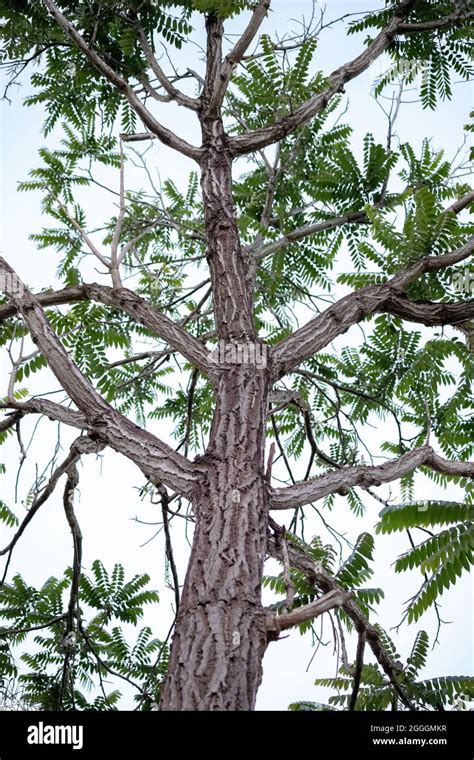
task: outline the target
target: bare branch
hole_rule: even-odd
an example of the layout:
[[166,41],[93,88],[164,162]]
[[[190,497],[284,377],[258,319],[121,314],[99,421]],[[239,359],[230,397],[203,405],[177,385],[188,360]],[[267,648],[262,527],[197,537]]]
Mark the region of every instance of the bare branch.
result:
[[[366,640],[378,662],[387,676],[402,702],[411,711],[416,709],[405,693],[399,682],[400,671],[397,665],[385,649],[377,629],[373,627],[353,599],[350,598],[342,603],[342,609],[351,620],[358,633],[364,632]],[[289,549],[289,557],[291,566],[305,573],[309,581],[326,594],[332,591],[344,591],[331,575],[321,565],[316,563],[309,557],[302,553],[300,549],[290,544]],[[273,537],[269,537],[267,547],[269,554],[282,562],[281,548]]]
[[9,629],[0,628],[0,638],[14,636],[21,634],[28,633],[50,627],[65,620],[67,614],[63,614],[55,617],[49,620],[45,623],[35,625],[26,627],[25,628]]
[[[208,352],[204,345],[181,326],[169,318],[132,291],[125,288],[112,288],[94,283],[90,283],[56,291],[41,293],[33,297],[40,306],[51,306],[75,303],[85,300],[93,300],[124,311],[133,319],[139,322],[152,332],[164,340],[193,364],[206,374],[213,374],[213,368],[208,358]],[[0,304],[0,322],[14,315],[18,309],[14,301],[8,304]]]
[[356,706],[361,680],[363,666],[366,637],[366,630],[359,631],[357,650],[356,653],[356,660],[354,676],[354,682],[349,704],[349,711],[354,711]]
[[421,466],[426,466],[440,473],[452,476],[461,476],[474,479],[474,462],[452,462],[437,455],[430,446],[425,445],[405,454],[399,458],[377,466],[364,466],[344,467],[327,473],[307,481],[297,483],[284,488],[278,488],[274,490],[271,501],[271,509],[290,509],[314,502],[332,493],[346,494],[350,488],[358,486],[365,489],[402,478]]
[[291,578],[287,541],[286,529],[283,525],[282,535],[280,536],[282,548],[283,564],[284,569],[283,574],[286,591],[286,596],[284,604],[284,610],[288,613],[293,605],[295,593],[295,588]]
[[43,0],[46,7],[59,26],[64,32],[84,54],[92,65],[125,96],[130,104],[147,128],[152,132],[166,145],[199,162],[201,149],[188,143],[158,122],[144,105],[127,81],[102,59],[87,43],[52,0]]
[[198,111],[200,107],[200,100],[188,96],[173,85],[164,72],[155,57],[149,43],[145,32],[142,27],[138,27],[140,43],[148,63],[154,74],[163,88],[172,100],[174,100],[180,105],[195,111]]
[[455,304],[451,303],[419,302],[411,301],[407,298],[400,296],[393,295],[387,299],[380,311],[393,314],[401,317],[411,322],[421,323],[428,326],[445,325],[447,324],[454,325],[460,324],[474,318],[474,299],[463,301]]
[[[35,398],[22,402],[17,402],[14,400],[0,403],[0,409],[15,409],[20,416],[20,418],[26,414],[38,414],[43,415],[54,421],[60,422],[72,427],[82,430],[86,430],[88,426],[87,417],[80,412],[65,407],[60,404],[41,398]],[[0,431],[3,429],[0,423]]]
[[157,135],[151,132],[146,132],[142,133],[137,133],[133,134],[121,133],[119,138],[124,142],[136,142],[157,139]]
[[4,420],[0,421],[0,433],[4,432],[9,429],[13,427],[22,419],[23,415],[22,411],[15,411],[17,412],[10,413],[6,416]]
[[365,212],[355,212],[319,222],[302,226],[287,233],[281,237],[262,246],[255,251],[255,257],[258,262],[272,254],[292,243],[296,242],[304,238],[322,231],[333,229],[346,224],[353,223],[368,223],[368,218]]
[[122,141],[120,141],[120,155],[121,159],[120,168],[119,201],[119,210],[112,238],[111,247],[111,258],[109,267],[111,272],[112,281],[114,288],[122,288],[122,283],[120,273],[120,261],[123,257],[121,253],[119,259],[118,249],[124,220],[126,211],[125,196],[125,172],[123,148]]
[[105,442],[117,451],[134,461],[147,478],[162,481],[184,496],[191,496],[196,476],[194,466],[183,456],[177,453],[169,446],[119,413],[103,399],[74,363],[54,332],[38,302],[3,258],[0,258],[0,272],[9,275],[4,278],[6,295],[11,299],[22,316],[34,341],[61,385],[87,419],[90,435]]
[[324,91],[310,98],[293,112],[270,125],[230,139],[230,147],[233,155],[240,155],[260,149],[280,140],[311,119],[326,106],[331,98],[337,93],[342,91],[345,84],[365,71],[389,46],[397,35],[400,24],[415,4],[415,0],[402,0],[396,9],[394,14],[385,27],[358,57],[338,68],[327,78],[328,86]]
[[[66,691],[68,680],[72,679],[69,665],[76,641],[75,621],[80,619],[79,602],[79,589],[82,561],[82,533],[74,509],[74,499],[75,491],[79,483],[79,476],[76,464],[72,464],[67,471],[67,479],[63,496],[63,505],[67,521],[70,528],[73,541],[72,575],[66,625],[61,642],[64,652],[64,657],[60,690],[58,702],[62,709],[64,695]],[[74,691],[72,683],[71,692],[74,701]]]
[[[110,268],[110,263],[106,257],[101,253],[76,219],[58,197],[52,196],[65,215],[66,217],[78,233],[93,255],[108,269]],[[45,187],[46,191],[49,188]]]
[[391,312],[393,306],[394,313],[403,309],[407,315],[411,313],[416,317],[415,321],[429,321],[430,315],[436,324],[449,324],[452,317],[457,322],[466,321],[471,313],[471,301],[459,304],[417,304],[413,306],[409,299],[400,298],[406,288],[423,274],[456,264],[468,258],[474,250],[474,236],[461,248],[443,255],[425,257],[381,285],[371,285],[360,289],[344,297],[275,346],[272,353],[276,373],[281,376],[321,349],[356,323],[377,312]]
[[447,211],[453,212],[457,214],[474,203],[474,190],[472,190],[454,202],[448,207]]
[[46,485],[34,499],[27,513],[12,539],[6,547],[0,551],[0,556],[7,555],[7,559],[0,585],[4,582],[8,569],[14,548],[29,524],[40,509],[53,493],[58,482],[63,475],[70,471],[70,468],[75,466],[82,454],[89,453],[98,453],[104,448],[104,444],[93,440],[87,436],[81,436],[75,440],[71,446],[69,454],[63,462],[55,469]]
[[175,600],[175,608],[174,613],[177,615],[180,603],[180,597],[179,578],[174,555],[169,520],[169,495],[167,490],[163,484],[159,483],[156,488],[161,498],[161,506],[163,521],[163,527],[165,536],[166,552],[166,557],[169,563],[173,580],[173,589]]
[[[254,254],[257,261],[260,261],[290,244],[310,236],[319,232],[337,228],[349,224],[370,224],[370,220],[367,216],[365,211],[360,211],[344,214],[336,217],[311,224],[304,225],[288,232],[276,240],[267,243],[257,247],[253,244],[248,247]],[[454,202],[446,209],[446,213],[452,212],[457,214],[474,203],[474,191],[471,191]],[[386,207],[386,203],[376,203],[376,208]]]
[[74,494],[79,482],[79,477],[76,464],[71,464],[67,471],[67,479],[63,496],[63,505],[67,521],[70,528],[73,541],[73,556],[72,569],[73,571],[68,609],[66,633],[72,632],[74,619],[78,612],[78,605],[79,583],[81,571],[82,559],[82,535],[78,521],[74,511]]
[[209,113],[215,113],[221,106],[232,75],[235,69],[241,61],[251,43],[254,39],[258,31],[270,8],[271,0],[259,0],[247,27],[234,47],[225,58],[221,67],[215,86],[208,109]]
[[427,21],[408,24],[400,24],[397,31],[401,34],[408,34],[429,31],[433,31],[446,28],[454,24],[463,24],[474,18],[474,12],[468,12],[464,13],[459,11],[439,19],[435,19]]
[[312,603],[296,608],[290,612],[279,616],[271,616],[267,621],[267,631],[270,639],[277,639],[280,632],[287,629],[298,625],[304,622],[315,618],[322,614],[335,608],[339,608],[350,599],[351,595],[350,593],[341,589],[334,589]]

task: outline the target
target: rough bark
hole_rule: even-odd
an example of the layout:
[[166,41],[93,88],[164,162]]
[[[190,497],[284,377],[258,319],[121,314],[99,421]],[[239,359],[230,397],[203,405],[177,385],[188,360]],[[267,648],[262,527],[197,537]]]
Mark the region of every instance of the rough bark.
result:
[[213,290],[215,319],[219,338],[227,340],[242,340],[256,337],[252,314],[252,269],[249,254],[242,248],[238,231],[231,189],[232,181],[232,165],[222,121],[218,119],[204,119],[203,124],[203,140],[205,147],[205,156],[201,164],[202,170],[201,181],[203,196],[205,220],[208,234],[207,257]]
[[431,446],[425,445],[403,455],[399,459],[390,460],[381,465],[375,466],[361,466],[347,467],[330,471],[313,479],[306,480],[284,488],[276,488],[271,496],[271,509],[287,509],[299,507],[319,500],[332,493],[347,494],[348,490],[353,487],[367,488],[400,479],[421,466],[425,466],[443,474],[474,479],[474,463],[468,461],[462,462],[453,462],[436,455]]
[[207,258],[212,281],[217,338],[236,349],[232,355],[218,356],[219,379],[216,385],[216,403],[208,447],[203,457],[198,460],[200,475],[192,499],[196,521],[193,544],[175,629],[168,676],[161,701],[162,710],[253,710],[262,674],[262,660],[267,644],[266,614],[261,603],[261,590],[268,524],[269,489],[264,470],[265,428],[271,379],[265,362],[257,363],[251,349],[257,346],[252,310],[253,280],[249,254],[241,246],[232,193],[232,160],[220,112],[215,114],[212,103],[222,66],[222,21],[212,16],[207,19],[207,71],[202,97],[201,125],[203,140],[201,178],[207,239]]
[[206,79],[202,97],[202,110],[200,117],[202,136],[201,182],[207,239],[207,256],[213,292],[215,320],[218,337],[225,340],[251,340],[255,338],[252,304],[253,275],[250,255],[241,245],[232,193],[232,158],[229,146],[229,138],[225,131],[221,114],[215,115],[210,106],[219,78],[221,64],[223,24],[221,20],[211,16],[207,20],[207,64]]
[[201,473],[193,500],[196,522],[193,546],[175,629],[168,677],[162,699],[161,710],[252,710],[262,675],[262,659],[267,645],[266,616],[261,603],[261,586],[266,547],[269,495],[264,469],[264,442],[269,383],[267,370],[256,371],[253,367],[236,365],[223,373],[217,389],[217,403],[208,449],[198,463]]

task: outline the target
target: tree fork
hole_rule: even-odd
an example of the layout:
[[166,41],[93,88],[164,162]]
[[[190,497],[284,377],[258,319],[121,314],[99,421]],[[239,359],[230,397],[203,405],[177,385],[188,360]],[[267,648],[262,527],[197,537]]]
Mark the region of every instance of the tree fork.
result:
[[222,52],[223,21],[213,16],[208,16],[206,21],[207,37],[207,61],[206,78],[201,100],[202,104],[199,113],[202,136],[200,165],[201,169],[201,183],[207,239],[207,257],[213,289],[214,309],[217,334],[221,340],[255,340],[256,334],[253,318],[253,295],[255,270],[249,252],[242,247],[237,222],[232,190],[232,156],[229,139],[225,131],[220,108],[213,108],[213,97],[220,80]]
[[169,670],[160,705],[162,710],[207,710],[230,711],[254,709],[257,691],[262,678],[262,661],[268,643],[267,616],[260,600],[267,538],[270,491],[265,472],[265,428],[272,377],[264,355],[257,357],[251,349],[267,348],[258,342],[253,320],[254,269],[248,252],[242,248],[232,192],[232,157],[220,110],[213,107],[213,98],[221,71],[223,25],[220,19],[209,15],[206,22],[208,43],[206,78],[199,115],[202,133],[201,180],[207,238],[207,258],[213,286],[214,310],[217,336],[233,354],[221,357],[215,391],[216,402],[209,443],[205,455],[196,461],[201,473],[192,501],[196,519],[195,533],[172,644]]

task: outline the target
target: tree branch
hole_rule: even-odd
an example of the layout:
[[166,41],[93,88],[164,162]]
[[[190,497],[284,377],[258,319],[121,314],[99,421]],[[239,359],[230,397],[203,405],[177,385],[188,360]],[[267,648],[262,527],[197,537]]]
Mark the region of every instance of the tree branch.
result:
[[474,189],[455,201],[448,207],[447,211],[450,212],[459,213],[466,208],[473,204],[474,204]]
[[[268,256],[280,250],[290,244],[322,231],[333,229],[349,224],[370,224],[370,220],[367,216],[365,211],[357,211],[335,217],[311,224],[304,225],[288,232],[276,240],[260,245],[254,243],[248,246],[248,250],[252,251],[258,263]],[[446,213],[451,212],[457,214],[474,203],[474,191],[470,191],[454,202],[446,209]],[[379,203],[374,206],[378,208],[386,207],[386,203]]]
[[[378,662],[387,676],[402,702],[408,709],[413,710],[417,709],[408,698],[399,682],[399,669],[385,649],[377,629],[373,627],[353,599],[348,599],[342,603],[342,609],[351,620],[358,633],[364,632],[366,640]],[[325,569],[303,553],[295,545],[289,544],[289,557],[291,566],[305,573],[309,581],[326,594],[332,591],[345,591]],[[281,547],[273,537],[269,537],[267,548],[270,555],[282,562]]]
[[202,94],[203,103],[207,110],[217,85],[220,69],[222,65],[222,50],[223,22],[221,18],[209,14],[206,18],[206,33],[207,37],[206,52],[206,67],[205,76]]
[[270,7],[271,0],[259,0],[247,27],[234,47],[225,58],[220,69],[219,76],[215,84],[215,86],[208,109],[210,113],[215,113],[221,106],[231,78],[235,69],[241,61],[251,43],[254,39]]
[[[108,269],[110,268],[110,263],[106,257],[99,251],[85,231],[74,216],[70,213],[68,209],[57,196],[52,196],[68,220],[77,232],[92,254]],[[45,189],[48,189],[45,184]]]
[[474,299],[467,300],[456,304],[450,303],[443,303],[411,301],[407,298],[394,295],[389,297],[382,307],[376,311],[394,314],[403,318],[411,322],[421,323],[428,326],[445,325],[447,324],[454,325],[460,324],[474,318]]
[[328,78],[328,86],[324,91],[313,96],[306,101],[293,112],[270,125],[229,139],[230,147],[234,156],[240,155],[263,148],[282,139],[310,120],[327,105],[330,99],[343,89],[344,84],[361,74],[386,50],[393,41],[403,20],[408,14],[415,4],[415,0],[402,0],[396,9],[394,14],[386,26],[359,56],[335,70]]
[[402,478],[421,466],[426,466],[440,473],[452,476],[460,476],[474,479],[474,462],[452,462],[437,455],[430,446],[426,445],[405,454],[399,458],[377,466],[364,466],[344,467],[324,474],[312,479],[274,490],[271,500],[271,509],[290,509],[303,506],[316,501],[332,493],[346,494],[350,488],[358,486],[365,489]]
[[180,105],[192,110],[197,111],[201,108],[200,100],[187,95],[174,86],[168,78],[159,64],[154,55],[149,43],[145,32],[140,25],[138,28],[140,43],[146,59],[156,77],[163,88],[170,97],[170,99],[175,101]]
[[366,637],[366,630],[359,631],[357,650],[356,653],[356,661],[354,675],[354,682],[349,704],[349,711],[354,711],[356,706],[361,680],[363,666]]
[[9,629],[0,628],[0,638],[18,635],[28,633],[50,627],[65,620],[66,616],[66,613],[57,616],[51,619],[45,623],[31,626],[25,628]]
[[443,29],[453,24],[462,24],[474,18],[474,12],[469,12],[463,13],[458,11],[458,12],[449,15],[439,19],[435,19],[427,21],[408,24],[403,23],[399,25],[398,30],[399,34],[408,34]]
[[38,302],[3,258],[0,258],[0,272],[9,276],[3,278],[6,295],[11,298],[29,330],[32,337],[60,384],[87,419],[89,434],[96,439],[101,440],[133,461],[141,470],[148,479],[160,480],[184,496],[190,497],[193,489],[196,475],[194,467],[188,459],[177,453],[169,446],[119,413],[103,399],[76,366],[54,332]]
[[[21,417],[27,414],[38,414],[43,415],[54,421],[60,422],[72,427],[82,430],[86,430],[88,426],[88,422],[86,416],[79,412],[42,398],[33,398],[23,402],[17,402],[14,400],[0,403],[0,409],[15,409]],[[0,430],[5,429],[0,424]]]
[[144,105],[127,81],[102,59],[87,43],[52,0],[43,0],[46,7],[59,26],[64,32],[84,54],[91,64],[112,84],[125,96],[130,104],[147,128],[152,132],[166,145],[199,162],[201,149],[188,143],[157,121]]
[[124,142],[136,142],[157,139],[157,135],[151,132],[145,132],[143,133],[130,133],[132,134],[122,133],[120,135],[120,139]]
[[17,412],[9,413],[0,423],[0,433],[4,432],[13,427],[22,419],[23,415],[22,411],[15,411]]
[[27,513],[12,539],[6,547],[0,551],[0,556],[7,555],[7,558],[2,577],[0,580],[0,588],[3,584],[7,574],[14,548],[29,524],[42,506],[48,499],[54,491],[58,482],[63,475],[71,472],[71,468],[74,468],[82,454],[97,453],[104,448],[104,444],[93,440],[87,436],[81,436],[74,441],[70,448],[70,452],[64,461],[55,469],[46,485],[35,497]]
[[468,320],[472,311],[472,301],[467,301],[462,304],[418,304],[401,297],[406,288],[424,274],[459,263],[469,257],[474,250],[474,236],[462,247],[454,251],[438,256],[425,257],[381,285],[371,285],[360,289],[344,297],[275,346],[271,351],[277,378],[281,376],[321,349],[356,323],[377,312],[397,313],[401,310],[416,317],[415,321],[424,321],[428,324],[431,316],[435,324],[449,324],[452,317],[457,323]]
[[443,268],[457,264],[471,256],[474,252],[474,235],[461,247],[448,253],[436,256],[430,256],[422,258],[412,266],[392,278],[391,283],[397,287],[405,289],[417,279],[423,275]]
[[[63,506],[68,524],[71,531],[73,546],[72,576],[65,630],[62,637],[61,643],[64,651],[61,684],[58,702],[61,709],[68,682],[71,678],[71,673],[69,665],[76,641],[75,618],[79,619],[80,614],[79,605],[79,590],[82,562],[82,533],[74,509],[74,495],[79,483],[79,474],[75,463],[67,469],[67,479],[63,495]],[[74,690],[72,682],[71,687],[71,694],[74,704]]]
[[[41,293],[34,296],[37,303],[43,307],[69,304],[87,300],[92,300],[125,311],[128,315],[165,341],[174,349],[183,355],[188,361],[206,374],[212,374],[214,369],[208,358],[208,351],[202,343],[176,323],[132,291],[125,288],[113,288],[95,283],[90,283],[56,291]],[[14,302],[0,305],[0,322],[14,315],[18,309]]]
[[322,231],[333,229],[349,223],[368,223],[369,221],[364,211],[360,211],[347,214],[337,217],[312,224],[305,225],[297,228],[287,233],[278,239],[263,245],[255,250],[254,254],[257,261],[261,261],[268,256],[280,250],[290,244],[298,241],[304,238]]
[[351,598],[351,594],[343,589],[333,589],[320,598],[309,604],[296,608],[290,612],[279,616],[271,615],[267,621],[267,632],[270,640],[274,640],[278,639],[279,633],[290,628],[312,619],[332,609],[340,607]]

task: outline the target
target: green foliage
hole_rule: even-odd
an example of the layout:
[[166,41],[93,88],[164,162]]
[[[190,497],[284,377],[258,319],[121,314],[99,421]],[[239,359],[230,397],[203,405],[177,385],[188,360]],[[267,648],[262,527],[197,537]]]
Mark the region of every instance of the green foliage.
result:
[[336,576],[343,586],[350,588],[357,586],[369,579],[372,574],[369,564],[373,559],[374,539],[369,533],[362,533],[357,540],[353,551],[349,558],[343,563]]
[[[428,634],[422,630],[417,634],[410,654],[405,664],[400,670],[399,681],[405,695],[420,710],[457,709],[462,700],[470,701],[474,696],[474,678],[463,676],[449,676],[423,680],[418,678],[425,665],[429,646]],[[376,664],[363,664],[361,682],[355,709],[359,711],[380,711],[390,709],[402,709],[396,693],[387,679]],[[346,710],[350,703],[352,691],[352,674],[355,663],[351,663],[349,667],[342,665],[337,676],[328,678],[318,678],[314,684],[338,692],[328,697],[328,705],[303,702],[292,703],[288,710]],[[396,656],[393,646],[385,633],[387,650]]]
[[432,535],[399,557],[395,563],[395,572],[401,572],[418,567],[425,577],[425,581],[416,595],[409,603],[406,614],[409,622],[415,622],[434,605],[440,595],[450,588],[465,571],[470,572],[474,563],[473,550],[474,546],[473,511],[472,505],[449,502],[439,502],[425,501],[417,504],[407,504],[385,508],[380,514],[381,520],[377,527],[377,532],[388,533],[419,527],[432,527],[442,525],[453,526]]
[[[31,81],[37,91],[25,99],[26,105],[45,104],[47,113],[43,131],[47,134],[63,119],[78,130],[85,121],[96,134],[103,127],[110,128],[121,111],[121,98],[113,86],[103,81],[100,75],[65,38],[63,34],[40,0],[18,4],[3,0],[0,4],[0,17],[2,21],[2,36],[1,59],[21,60],[29,58],[43,61],[42,69],[32,74]],[[147,68],[139,45],[135,21],[138,8],[137,3],[124,0],[119,7],[114,2],[105,2],[97,6],[80,3],[57,2],[59,8],[75,26],[86,40],[94,39],[94,50],[118,73],[127,78],[139,78]],[[147,34],[158,33],[169,45],[180,48],[191,29],[188,20],[191,8],[189,3],[182,3],[180,12],[175,14],[177,4],[170,2],[149,2],[140,3],[140,21]],[[129,109],[122,110],[122,127],[125,131],[131,126]],[[12,81],[16,80],[14,68]]]
[[[132,644],[130,632],[118,623],[137,625],[144,613],[144,606],[158,602],[158,593],[148,588],[149,575],[138,575],[127,582],[123,567],[117,563],[109,574],[100,561],[96,560],[92,566],[92,573],[80,575],[79,588],[80,619],[76,613],[72,630],[66,627],[69,590],[73,573],[68,569],[62,579],[51,577],[39,589],[31,586],[17,573],[11,582],[2,586],[0,601],[0,660],[3,676],[16,679],[16,693],[21,694],[21,702],[31,709],[109,710],[118,708],[121,692],[108,686],[113,677],[119,685],[121,676],[135,684],[137,705],[142,710],[149,710],[158,702],[161,683],[166,672],[168,653],[166,644],[153,637],[149,627],[141,628]],[[0,685],[0,700],[6,707],[11,683],[4,680]],[[19,661],[16,655],[21,646]],[[64,686],[63,679],[65,672],[67,676]]]
[[385,534],[419,526],[424,527],[452,524],[458,521],[472,521],[474,517],[474,507],[469,504],[445,501],[435,501],[425,500],[412,504],[392,505],[383,509],[380,513],[381,520],[376,527],[376,531]]
[[14,527],[18,525],[18,519],[10,509],[4,502],[0,500],[0,521],[7,525],[7,527]]
[[[367,588],[362,585],[372,576],[372,569],[370,565],[373,559],[374,540],[370,534],[364,533],[360,535],[349,557],[337,568],[337,554],[332,544],[323,544],[321,537],[315,536],[308,545],[294,534],[287,533],[287,539],[310,559],[335,578],[338,584],[344,588],[353,592],[353,598],[368,618],[385,595],[381,588]],[[303,605],[309,604],[317,598],[316,589],[303,572],[294,568],[290,568],[289,573],[291,582],[295,595],[291,609],[295,609]],[[277,576],[264,576],[263,585],[279,596],[286,595],[287,588],[283,571]],[[284,601],[280,600],[270,606],[278,615],[288,611]],[[310,620],[299,625],[300,634],[304,634],[313,627]],[[349,630],[353,629],[352,624],[344,612],[340,611],[341,618]]]
[[334,711],[336,709],[324,704],[305,701],[301,702],[291,703],[288,707],[289,711],[299,712],[314,711],[319,712]]
[[254,3],[248,0],[192,0],[186,4],[186,5],[201,13],[213,15],[222,18],[230,18],[246,9],[250,9],[254,7]]
[[[387,50],[392,63],[376,83],[375,94],[380,95],[386,87],[396,81],[402,81],[408,85],[418,84],[423,108],[435,109],[438,99],[450,99],[452,95],[452,78],[468,80],[473,72],[471,49],[472,43],[472,25],[469,20],[439,28],[434,34],[416,34],[410,33],[398,36]],[[409,25],[437,20],[458,10],[458,3],[441,1],[422,0],[416,2],[406,21]],[[377,31],[384,27],[393,13],[395,3],[387,2],[387,9],[366,15],[363,19],[352,22],[349,29],[349,33],[371,30]]]

